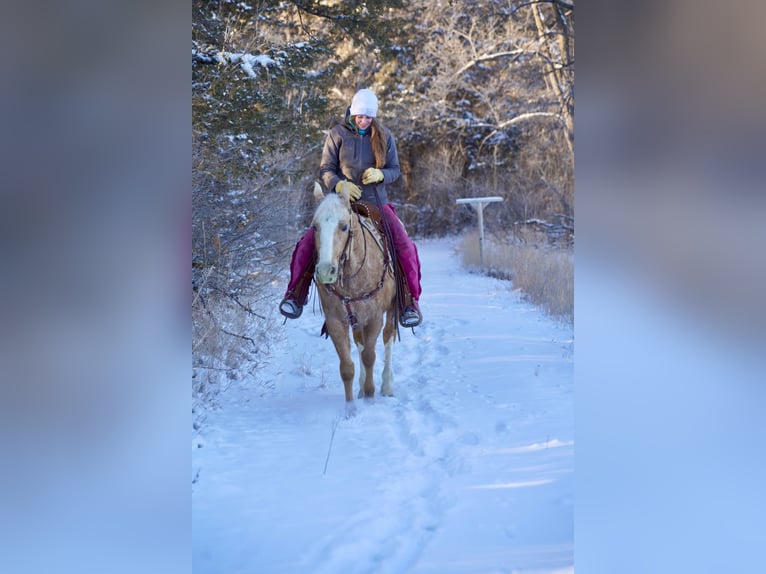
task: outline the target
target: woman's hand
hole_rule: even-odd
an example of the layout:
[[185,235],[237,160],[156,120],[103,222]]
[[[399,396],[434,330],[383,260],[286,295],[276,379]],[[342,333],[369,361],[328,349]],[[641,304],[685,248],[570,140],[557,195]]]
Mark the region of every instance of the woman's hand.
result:
[[335,189],[337,193],[348,196],[350,200],[355,201],[360,198],[362,193],[360,188],[353,183],[345,180],[341,180],[336,184]]
[[369,168],[363,172],[362,183],[366,185],[383,181],[384,177],[383,173],[380,169],[374,168]]

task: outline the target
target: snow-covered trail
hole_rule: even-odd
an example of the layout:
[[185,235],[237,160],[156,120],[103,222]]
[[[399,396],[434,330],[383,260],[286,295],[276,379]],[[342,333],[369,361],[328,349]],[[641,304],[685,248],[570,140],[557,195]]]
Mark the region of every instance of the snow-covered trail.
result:
[[[454,239],[418,242],[423,268],[423,325],[414,333],[405,329],[394,350],[395,396],[357,401],[358,415],[346,420],[337,357],[330,341],[318,337],[323,318],[307,307],[302,317],[283,326],[285,338],[282,348],[260,376],[273,384],[232,387],[223,397],[220,409],[211,413],[193,445],[193,564],[195,573],[243,574],[268,573],[430,573],[573,572],[573,486],[574,482],[573,347],[571,327],[561,326],[518,298],[506,282],[464,271],[454,251]],[[383,355],[380,344],[375,372],[378,391]]]

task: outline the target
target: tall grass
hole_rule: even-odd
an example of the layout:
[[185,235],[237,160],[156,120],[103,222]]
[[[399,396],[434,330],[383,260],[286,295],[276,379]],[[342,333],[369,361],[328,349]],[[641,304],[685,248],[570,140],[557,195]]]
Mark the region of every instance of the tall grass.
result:
[[574,316],[574,256],[572,248],[551,247],[542,242],[529,243],[514,237],[503,238],[485,235],[483,248],[484,264],[481,263],[478,232],[465,234],[459,246],[464,265],[470,268],[474,268],[493,276],[511,280],[514,288],[522,292],[525,299],[544,310],[548,315],[572,323]]

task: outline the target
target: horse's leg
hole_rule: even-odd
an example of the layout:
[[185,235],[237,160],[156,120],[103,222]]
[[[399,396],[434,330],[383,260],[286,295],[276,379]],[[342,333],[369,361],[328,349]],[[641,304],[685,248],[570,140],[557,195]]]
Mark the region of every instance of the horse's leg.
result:
[[386,323],[383,332],[383,339],[385,352],[384,365],[382,376],[383,381],[381,387],[381,394],[384,396],[394,396],[393,385],[392,353],[395,340],[396,331],[394,321],[394,313],[392,309],[386,315]]
[[351,357],[350,342],[348,334],[348,329],[344,324],[337,325],[328,321],[327,326],[327,330],[334,345],[340,361],[339,370],[344,386],[345,394],[345,398],[347,402],[353,401],[353,390],[354,364]]
[[382,326],[382,317],[366,325],[363,330],[357,329],[354,333],[354,338],[360,350],[361,365],[360,366],[364,374],[364,382],[362,387],[360,375],[360,392],[359,396],[373,397],[375,392],[374,379],[374,366],[376,358],[376,341]]
[[358,353],[358,363],[360,367],[359,370],[358,383],[359,389],[358,398],[363,398],[364,394],[364,390],[363,389],[366,378],[366,368],[362,359],[362,355],[364,348],[363,342],[358,341],[356,333],[355,331],[354,338]]
[[358,398],[370,397],[374,396],[373,369],[375,358],[375,348],[374,343],[369,345],[369,339],[366,333],[366,330],[359,327],[354,331],[354,337],[359,353],[359,364],[360,368],[359,379],[359,387]]

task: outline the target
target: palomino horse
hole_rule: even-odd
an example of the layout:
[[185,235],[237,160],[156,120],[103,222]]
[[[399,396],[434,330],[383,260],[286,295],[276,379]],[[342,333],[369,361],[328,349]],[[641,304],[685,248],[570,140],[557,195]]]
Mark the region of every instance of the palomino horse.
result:
[[[326,329],[340,359],[340,374],[344,384],[347,407],[353,412],[353,382],[355,366],[352,360],[349,333],[350,328],[359,353],[359,397],[373,397],[375,392],[373,369],[376,358],[376,343],[382,328],[385,356],[380,393],[385,396],[393,396],[392,352],[396,333],[395,281],[391,269],[390,257],[383,250],[379,234],[362,223],[359,215],[353,212],[347,194],[330,193],[321,201],[314,215],[313,222],[317,262],[315,278],[326,322]],[[321,198],[321,190],[315,186],[315,195]]]

